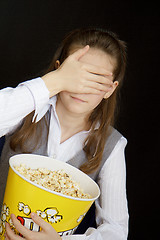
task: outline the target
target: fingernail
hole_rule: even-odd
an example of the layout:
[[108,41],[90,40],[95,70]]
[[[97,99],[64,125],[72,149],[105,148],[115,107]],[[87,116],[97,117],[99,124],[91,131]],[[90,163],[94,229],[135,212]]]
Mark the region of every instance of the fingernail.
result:
[[83,48],[88,49],[89,47],[89,45],[87,45]]
[[32,218],[33,218],[37,215],[33,212],[30,214]]

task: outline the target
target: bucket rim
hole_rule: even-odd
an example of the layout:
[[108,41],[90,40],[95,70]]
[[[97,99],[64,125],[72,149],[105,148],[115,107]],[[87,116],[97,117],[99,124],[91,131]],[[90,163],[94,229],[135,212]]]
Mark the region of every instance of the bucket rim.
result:
[[[50,157],[41,155],[33,154],[17,154],[15,155],[11,157],[10,157],[9,161],[9,165],[14,172],[20,177],[24,180],[33,185],[41,189],[46,191],[47,192],[51,192],[49,193],[55,194],[59,196],[67,198],[78,201],[82,201],[93,202],[97,199],[99,198],[100,194],[100,190],[98,184],[86,174],[82,172],[82,171],[75,167],[65,162],[59,161],[61,160],[53,159]],[[16,157],[17,156],[21,156],[19,155],[31,156],[42,157],[54,160],[65,164],[70,165],[68,166],[77,170],[75,171],[80,171],[82,175],[83,174],[87,176],[85,177],[87,177],[94,183],[98,190],[98,194],[93,198],[82,198],[74,197],[60,193],[57,192],[46,188],[33,182],[25,177],[17,171],[14,167],[12,163],[12,159]]]

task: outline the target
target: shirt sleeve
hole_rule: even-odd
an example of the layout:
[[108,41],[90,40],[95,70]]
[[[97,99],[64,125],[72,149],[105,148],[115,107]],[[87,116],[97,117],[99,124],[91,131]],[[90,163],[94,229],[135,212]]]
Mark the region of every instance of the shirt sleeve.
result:
[[28,114],[35,110],[35,116],[46,107],[49,101],[49,92],[45,84],[41,78],[37,78],[24,82],[20,84],[15,88],[8,87],[1,90],[0,91],[0,137],[9,133],[15,129]]
[[127,240],[128,232],[128,210],[126,192],[126,172],[125,157],[124,152],[127,141],[123,136],[116,145],[114,149],[102,168],[100,173],[98,182],[101,192],[100,198],[96,202],[96,219],[98,227],[97,229],[91,228],[88,229],[85,234],[80,235],[76,235],[66,236],[62,237],[63,240]]

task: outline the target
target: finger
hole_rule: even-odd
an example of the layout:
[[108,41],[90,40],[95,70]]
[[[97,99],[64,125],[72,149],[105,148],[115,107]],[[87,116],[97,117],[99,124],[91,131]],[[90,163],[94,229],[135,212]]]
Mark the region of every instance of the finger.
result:
[[6,222],[5,226],[6,228],[6,234],[5,239],[8,240],[23,240],[25,239],[17,235],[12,231],[14,230],[11,230],[9,223]]
[[[21,233],[24,237],[28,237],[33,233],[31,231],[21,224],[19,220],[18,220],[14,214],[11,214],[11,217],[13,224],[18,232]],[[18,239],[25,239],[23,238],[15,238]]]
[[5,240],[10,240],[10,237],[9,239],[7,235],[4,235],[5,239],[4,237]]
[[89,64],[84,64],[84,66],[86,70],[87,71],[94,74],[106,76],[113,76],[113,73],[112,72],[107,70],[104,68]]
[[93,94],[98,95],[102,94],[102,90],[100,89],[104,89],[104,88],[100,86],[100,88],[97,84],[97,83],[93,84],[92,86],[92,84],[89,86],[84,87],[83,90],[82,89],[79,93],[83,94],[81,93],[86,94]]
[[113,84],[112,80],[108,77],[103,76],[94,74],[88,74],[87,77],[88,80],[102,84],[106,84],[107,85],[112,86]]
[[101,94],[101,91],[93,88],[91,87],[86,87],[83,91],[84,94],[93,94],[97,95]]
[[[42,229],[42,231],[41,232],[44,237],[41,238],[44,239],[55,239],[59,240],[61,239],[59,234],[56,231],[51,225],[52,224],[50,224],[45,221],[35,213],[33,211],[31,214],[31,217],[35,223],[39,225]],[[53,236],[48,238],[47,237],[47,236]],[[35,238],[38,239],[40,238]]]
[[4,239],[6,240],[10,240],[5,231],[4,235]]
[[97,82],[93,83],[95,82],[90,82],[89,87],[92,88],[96,89],[98,91],[108,92],[112,90],[113,87],[108,85],[96,83]]
[[89,49],[89,45],[86,45],[84,48],[80,49],[79,49],[70,56],[72,57],[77,60],[78,60],[87,53]]
[[45,221],[39,216],[35,213],[33,211],[30,215],[31,217],[37,225],[39,225],[44,231],[49,230],[47,229],[51,227],[51,225]]

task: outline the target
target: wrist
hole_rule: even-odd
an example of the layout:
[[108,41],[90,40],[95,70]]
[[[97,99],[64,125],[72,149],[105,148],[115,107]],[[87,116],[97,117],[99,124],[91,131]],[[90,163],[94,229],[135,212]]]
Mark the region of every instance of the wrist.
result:
[[50,94],[50,97],[52,97],[62,91],[61,82],[58,75],[56,70],[51,72],[50,72],[45,75],[41,77],[45,84]]

